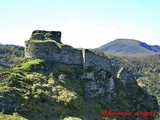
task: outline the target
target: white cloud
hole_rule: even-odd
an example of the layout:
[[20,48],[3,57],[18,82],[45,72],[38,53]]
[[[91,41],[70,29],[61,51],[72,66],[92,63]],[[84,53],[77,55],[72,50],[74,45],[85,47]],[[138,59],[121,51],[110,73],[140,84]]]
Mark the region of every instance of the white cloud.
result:
[[[113,28],[107,28],[102,26],[98,26],[90,23],[84,22],[73,22],[66,24],[66,25],[54,27],[54,31],[55,30],[58,30],[62,31],[62,42],[65,44],[72,45],[70,46],[81,48],[95,48],[107,43],[115,39],[120,38],[128,38],[147,41],[147,40],[144,39],[140,37],[134,33],[129,32],[120,30],[120,29],[112,27]],[[30,36],[33,30],[34,29],[30,29],[24,30],[23,29],[20,31],[16,31],[5,33],[0,34],[0,43],[6,44],[10,44],[23,45],[24,47],[24,41],[29,39]],[[47,27],[46,25],[45,29],[48,30],[53,30],[51,27]],[[147,44],[150,41],[148,40]]]
[[11,44],[24,46],[24,41],[28,40],[32,32],[31,30],[24,30],[20,31],[12,31],[5,33],[0,34],[0,43],[5,44]]
[[134,34],[129,32],[121,31],[116,28],[107,28],[99,26],[94,25],[89,23],[83,22],[73,22],[61,27],[62,33],[63,39],[62,37],[62,42],[73,46],[76,47],[93,48],[95,48],[107,43],[115,39],[120,38],[132,38],[134,39],[138,37]]

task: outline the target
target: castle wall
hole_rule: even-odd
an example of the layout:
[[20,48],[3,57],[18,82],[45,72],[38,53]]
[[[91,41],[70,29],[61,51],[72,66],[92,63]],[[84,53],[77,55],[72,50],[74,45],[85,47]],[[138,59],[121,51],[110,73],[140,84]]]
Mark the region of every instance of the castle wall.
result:
[[51,60],[61,62],[68,64],[82,64],[84,67],[84,69],[88,67],[88,66],[92,66],[97,68],[99,69],[103,69],[112,73],[111,65],[111,61],[108,59],[104,57],[102,57],[93,53],[93,52],[86,50],[82,50],[74,49],[73,47],[66,45],[62,45],[62,47],[61,48],[57,46],[57,44],[53,42],[45,42],[41,43],[41,42],[36,43],[32,43],[26,42],[25,53],[25,57],[28,58],[38,58],[47,60]]

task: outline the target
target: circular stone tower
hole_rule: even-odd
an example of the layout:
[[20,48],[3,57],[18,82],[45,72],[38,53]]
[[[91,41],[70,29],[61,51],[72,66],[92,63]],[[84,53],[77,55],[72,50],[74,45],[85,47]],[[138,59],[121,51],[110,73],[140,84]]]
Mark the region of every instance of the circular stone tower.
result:
[[[50,48],[57,46],[54,44],[61,44],[61,32],[59,31],[52,31],[38,30],[34,30],[31,35],[30,39],[26,41],[25,42],[25,57],[28,58],[35,58],[37,57],[37,53],[40,54],[40,52],[45,52],[47,50],[52,49]],[[47,51],[46,54],[49,54]]]

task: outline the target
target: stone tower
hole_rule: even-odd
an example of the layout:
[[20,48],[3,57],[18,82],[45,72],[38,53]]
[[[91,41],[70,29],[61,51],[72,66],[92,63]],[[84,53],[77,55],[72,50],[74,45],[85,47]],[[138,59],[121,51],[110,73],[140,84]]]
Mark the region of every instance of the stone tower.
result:
[[55,40],[57,42],[61,43],[61,32],[59,31],[51,31],[39,30],[35,30],[32,32],[32,36],[31,34],[30,40]]

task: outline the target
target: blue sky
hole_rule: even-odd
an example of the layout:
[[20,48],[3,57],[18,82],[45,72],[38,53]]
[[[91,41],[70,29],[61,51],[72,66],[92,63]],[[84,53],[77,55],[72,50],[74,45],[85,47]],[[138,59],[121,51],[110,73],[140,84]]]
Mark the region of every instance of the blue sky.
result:
[[127,38],[136,39],[153,45],[154,44],[160,45],[160,24],[159,26],[160,18],[160,0],[0,0],[0,43],[9,44],[24,45],[24,41],[29,38],[33,30],[58,30],[62,31],[62,42],[66,44],[73,45],[71,46],[76,47],[93,48],[98,47],[115,39],[120,38]]

